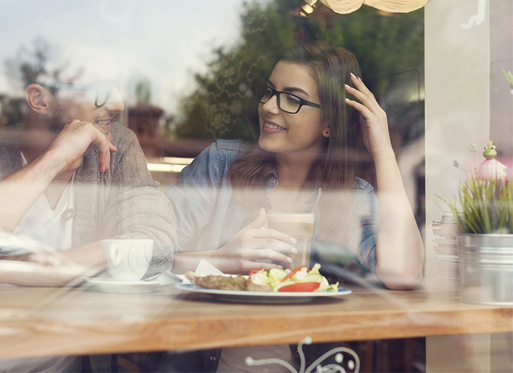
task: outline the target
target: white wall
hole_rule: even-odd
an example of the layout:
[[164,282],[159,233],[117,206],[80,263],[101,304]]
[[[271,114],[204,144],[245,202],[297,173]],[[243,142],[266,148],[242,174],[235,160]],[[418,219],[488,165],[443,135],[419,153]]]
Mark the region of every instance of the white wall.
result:
[[504,76],[503,71],[513,71],[513,1],[509,0],[490,0],[490,21],[491,79],[491,137],[496,145],[500,156],[501,156],[505,162],[504,156],[511,159],[508,163],[510,168],[512,167],[513,149],[513,93],[511,85]]
[[[431,222],[440,220],[442,213],[441,208],[442,204],[436,195],[444,192],[450,194],[456,193],[461,171],[452,166],[455,159],[464,167],[472,156],[468,148],[471,143],[477,145],[477,157],[481,154],[490,133],[490,40],[489,2],[481,0],[432,0],[425,6],[425,89],[426,185],[426,278],[434,277],[436,263],[432,240]],[[486,2],[484,17],[481,23],[465,28],[471,18],[478,13],[478,4]]]

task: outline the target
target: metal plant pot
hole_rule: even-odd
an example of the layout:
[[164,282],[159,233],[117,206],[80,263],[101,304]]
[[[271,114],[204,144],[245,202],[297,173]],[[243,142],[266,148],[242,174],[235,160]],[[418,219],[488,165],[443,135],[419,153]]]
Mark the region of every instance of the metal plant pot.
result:
[[461,292],[461,300],[465,302],[498,305],[513,305],[513,234],[459,234],[457,238]]

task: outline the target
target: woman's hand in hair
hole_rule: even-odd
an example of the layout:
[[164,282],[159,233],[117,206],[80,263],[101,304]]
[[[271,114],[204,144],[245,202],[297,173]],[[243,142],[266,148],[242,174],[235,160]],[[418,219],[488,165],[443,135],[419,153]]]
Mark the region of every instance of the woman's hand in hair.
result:
[[390,139],[388,123],[386,112],[380,107],[372,92],[366,86],[361,79],[353,74],[351,74],[351,79],[353,86],[345,85],[346,91],[348,93],[358,100],[357,101],[346,98],[346,104],[359,111],[363,117],[362,124],[362,131],[364,144],[372,155],[374,159],[382,155],[389,155],[393,150]]
[[[290,255],[297,253],[296,249],[292,246],[296,241],[290,236],[272,229],[267,228],[267,216],[265,210],[261,209],[257,218],[246,227],[233,236],[231,240],[224,246],[214,252],[216,266],[226,273],[238,273],[247,274],[250,269],[266,269],[283,267],[275,263],[282,263],[286,265],[291,263]],[[260,260],[267,260],[265,263]]]

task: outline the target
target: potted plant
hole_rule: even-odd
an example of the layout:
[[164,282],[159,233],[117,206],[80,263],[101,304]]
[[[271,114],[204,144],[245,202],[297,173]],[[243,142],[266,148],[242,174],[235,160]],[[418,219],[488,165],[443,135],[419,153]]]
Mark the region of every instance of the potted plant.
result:
[[461,287],[461,299],[466,302],[492,304],[513,304],[513,182],[508,182],[506,166],[496,160],[497,152],[493,143],[489,140],[483,154],[485,158],[477,167],[473,166],[467,173],[466,177],[460,184],[456,198],[441,197],[449,208],[456,222],[458,229],[457,241],[459,268],[459,275]]

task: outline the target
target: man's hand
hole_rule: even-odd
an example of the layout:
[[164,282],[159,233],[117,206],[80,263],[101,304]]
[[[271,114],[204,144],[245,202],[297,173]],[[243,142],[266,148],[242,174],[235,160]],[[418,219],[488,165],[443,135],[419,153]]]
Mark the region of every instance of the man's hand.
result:
[[0,283],[4,283],[21,286],[74,286],[83,282],[83,277],[89,277],[97,275],[105,270],[105,263],[101,249],[101,242],[97,241],[84,246],[65,251],[48,252],[34,253],[20,256],[0,257]]
[[66,125],[55,140],[50,146],[47,153],[50,154],[57,164],[61,168],[59,172],[70,171],[74,171],[81,165],[84,156],[88,155],[94,147],[99,150],[99,171],[103,173],[109,169],[110,161],[110,153],[118,151],[112,143],[111,133],[105,134],[93,124],[89,122],[77,120],[73,120],[72,122]]
[[[118,151],[112,143],[109,134],[105,134],[90,122],[74,120],[63,128],[61,132],[45,152],[27,165],[12,174],[0,182],[0,205],[2,209],[0,213],[0,231],[12,232],[23,216],[42,193],[46,191],[53,182],[62,175],[60,182],[68,182],[72,174],[83,162],[83,157],[95,147],[99,150],[99,171],[104,172],[109,169],[110,159],[110,152]],[[57,193],[57,198],[61,193]]]

